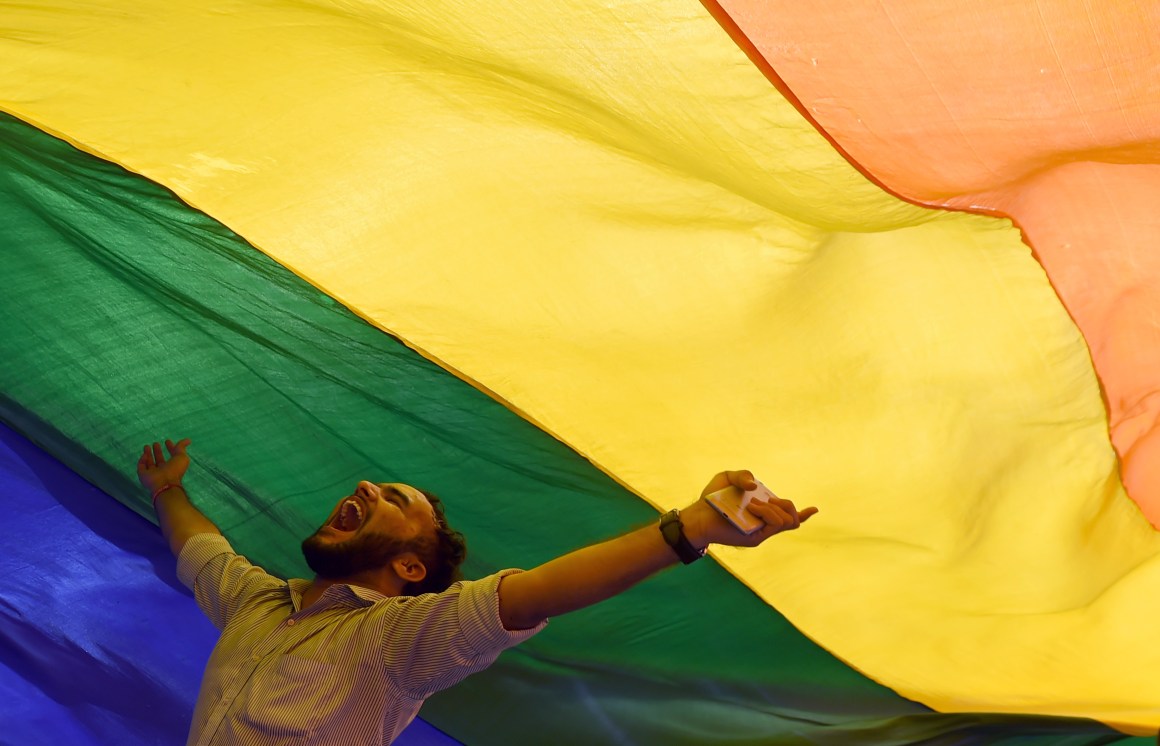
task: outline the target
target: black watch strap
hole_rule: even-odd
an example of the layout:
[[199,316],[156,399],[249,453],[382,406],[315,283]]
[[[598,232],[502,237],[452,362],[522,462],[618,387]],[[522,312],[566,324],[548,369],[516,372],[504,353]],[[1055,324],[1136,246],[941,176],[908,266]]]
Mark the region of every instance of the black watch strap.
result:
[[674,551],[684,564],[689,564],[701,558],[704,554],[704,550],[695,548],[689,541],[684,532],[680,517],[679,511],[675,509],[664,514],[660,519],[659,529],[666,542]]

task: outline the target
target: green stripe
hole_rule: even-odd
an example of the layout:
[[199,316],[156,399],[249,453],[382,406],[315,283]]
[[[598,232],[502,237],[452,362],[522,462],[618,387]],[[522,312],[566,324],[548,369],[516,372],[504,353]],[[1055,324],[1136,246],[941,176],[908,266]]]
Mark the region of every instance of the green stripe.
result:
[[[187,482],[196,501],[248,556],[280,574],[305,574],[297,546],[358,478],[407,481],[443,495],[452,522],[470,537],[469,575],[484,574],[508,566],[527,566],[654,519],[655,512],[564,446],[357,317],[159,186],[81,152],[7,116],[0,119],[0,235],[5,279],[0,301],[0,416],[94,483],[146,515],[151,514],[132,471],[141,444],[159,437],[191,436],[195,466]],[[1096,744],[1118,739],[1107,727],[1080,720],[938,715],[868,680],[819,648],[710,560],[663,575],[603,605],[553,621],[547,631],[503,657],[493,669],[430,701],[423,716],[467,743],[874,743],[942,742]]]

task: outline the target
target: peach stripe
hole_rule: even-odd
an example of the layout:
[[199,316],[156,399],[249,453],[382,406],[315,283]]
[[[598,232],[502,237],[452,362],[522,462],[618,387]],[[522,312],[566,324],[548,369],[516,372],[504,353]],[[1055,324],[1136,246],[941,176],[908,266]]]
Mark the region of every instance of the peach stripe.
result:
[[821,17],[816,6],[781,0],[720,0],[720,6],[794,95],[805,112],[857,165],[899,196],[923,203],[1009,216],[1020,225],[1060,297],[1087,340],[1108,404],[1111,438],[1119,456],[1125,487],[1155,527],[1160,525],[1160,261],[1150,249],[1160,234],[1160,51],[1160,5],[1131,2],[1100,4],[1075,0],[1047,0],[985,5],[905,0],[850,0],[837,15]]

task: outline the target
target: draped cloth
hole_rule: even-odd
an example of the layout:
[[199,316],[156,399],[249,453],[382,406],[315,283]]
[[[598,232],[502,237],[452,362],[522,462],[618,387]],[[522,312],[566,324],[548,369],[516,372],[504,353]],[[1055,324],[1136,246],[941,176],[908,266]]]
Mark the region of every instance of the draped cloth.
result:
[[[199,484],[208,513],[276,567],[293,568],[295,543],[315,512],[368,469],[450,493],[479,549],[477,569],[538,561],[691,500],[714,470],[747,465],[783,496],[822,508],[808,527],[751,551],[718,551],[714,557],[757,596],[726,576],[712,581],[714,620],[688,611],[677,624],[698,662],[650,664],[651,692],[680,716],[665,734],[694,742],[702,724],[730,720],[744,733],[796,732],[792,712],[886,737],[865,713],[917,718],[943,732],[972,724],[924,717],[930,710],[1085,717],[1140,734],[1160,726],[1148,619],[1160,541],[1120,482],[1099,384],[1082,335],[1017,228],[1002,219],[922,208],[880,188],[891,179],[851,162],[779,91],[702,5],[688,1],[604,7],[565,2],[498,14],[450,0],[413,7],[341,3],[188,5],[159,12],[147,2],[13,7],[0,40],[0,108],[159,183],[219,221],[203,221],[137,182],[85,165],[108,198],[54,186],[29,210],[69,245],[57,256],[28,250],[20,259],[26,289],[9,343],[4,417],[58,454],[84,442],[69,464],[144,513],[120,459],[161,430],[181,426],[201,446]],[[587,683],[551,683],[606,715],[624,701],[616,682],[645,639],[664,650],[671,599],[691,594],[720,569],[708,565],[595,610],[514,654],[494,672],[514,692],[559,665]],[[130,235],[110,204],[130,203],[147,233]],[[72,227],[78,204],[106,214],[102,229]],[[807,657],[815,666],[807,696],[786,691]],[[698,707],[678,707],[668,676],[697,691]],[[656,734],[635,709],[614,727]],[[848,686],[839,705],[825,703],[835,681]],[[386,330],[438,367],[387,341]],[[655,616],[628,635],[642,608]],[[84,316],[60,299],[86,299]],[[19,193],[43,177],[32,167]]]

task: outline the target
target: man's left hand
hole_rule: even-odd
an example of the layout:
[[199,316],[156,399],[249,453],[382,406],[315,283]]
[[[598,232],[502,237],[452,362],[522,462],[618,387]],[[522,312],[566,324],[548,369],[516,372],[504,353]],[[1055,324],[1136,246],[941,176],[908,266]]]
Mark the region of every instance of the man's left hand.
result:
[[819,511],[815,506],[798,510],[791,500],[774,497],[768,501],[751,500],[746,509],[765,522],[765,526],[751,534],[745,534],[732,525],[704,500],[705,495],[733,486],[743,492],[755,489],[759,486],[752,473],[747,470],[721,472],[714,476],[702,492],[701,499],[681,512],[681,517],[687,537],[699,549],[713,543],[731,546],[752,547],[760,544],[772,536],[783,531],[795,529]]

